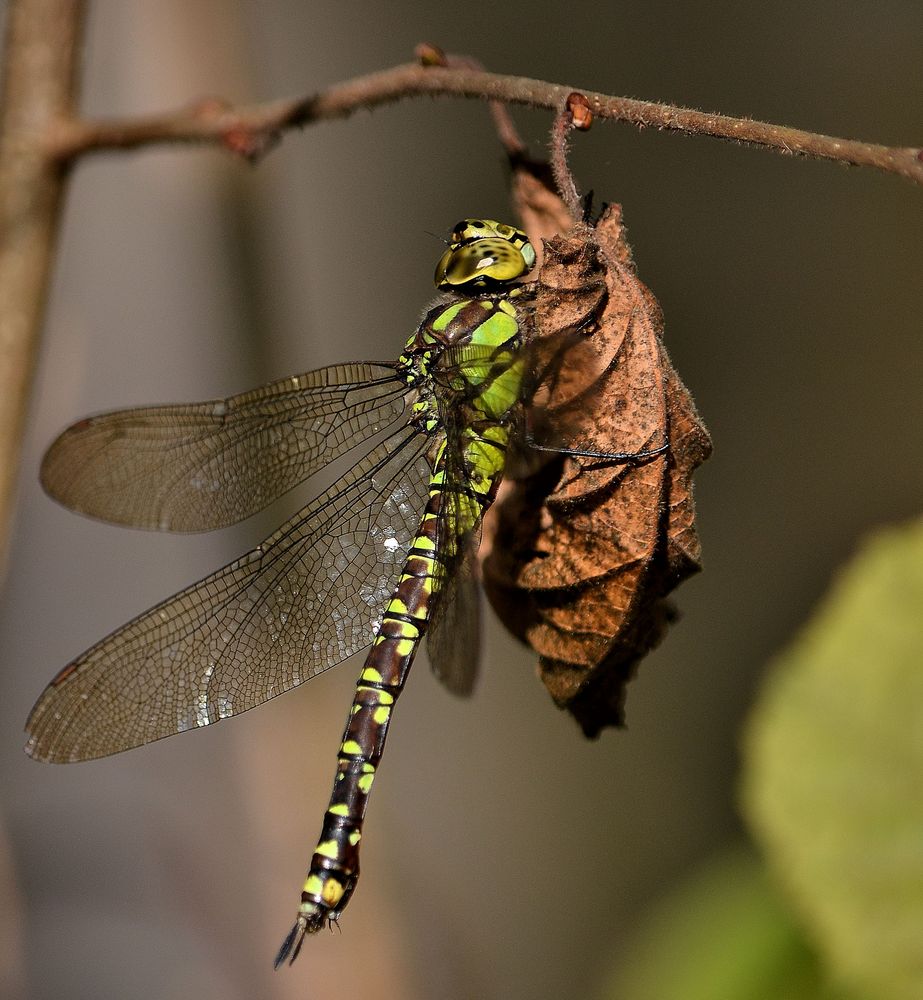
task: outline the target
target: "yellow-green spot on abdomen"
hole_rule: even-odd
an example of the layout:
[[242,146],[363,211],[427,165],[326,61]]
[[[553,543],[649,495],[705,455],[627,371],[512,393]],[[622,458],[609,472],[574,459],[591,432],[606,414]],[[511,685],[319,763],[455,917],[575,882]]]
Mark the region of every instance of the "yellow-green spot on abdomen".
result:
[[373,692],[378,704],[385,705],[393,705],[394,701],[394,696],[390,693],[382,689],[365,686],[366,685],[357,685],[357,692],[364,693]]
[[317,845],[315,853],[323,857],[336,861],[339,857],[339,849],[335,840],[323,841]]
[[375,775],[373,771],[369,773],[364,774],[358,779],[357,784],[360,791],[364,794],[368,794],[373,784]]
[[421,534],[414,539],[413,546],[414,549],[420,550],[435,551],[435,543],[428,536]]
[[325,881],[321,894],[325,904],[333,908],[340,900],[344,893],[344,886],[338,881],[331,877]]
[[[380,637],[376,641],[376,645],[382,644],[386,642],[394,643],[394,647],[400,657],[409,656],[413,651],[417,640],[413,639],[395,639],[392,637]],[[393,609],[389,608],[392,613],[394,613]]]
[[349,807],[344,803],[338,803],[330,806],[327,811],[329,813],[336,816],[345,817],[349,817]]
[[383,725],[388,722],[390,714],[390,708],[385,706],[380,706],[373,712],[373,721],[379,725]]
[[357,831],[352,831],[354,832],[350,833],[348,838],[351,845],[354,846],[360,842],[361,838],[361,832]]
[[[400,577],[400,582],[403,583],[408,581],[419,582],[426,593],[430,593],[432,584],[430,577],[422,577],[412,574],[405,574]],[[417,557],[425,564],[427,570],[431,573],[433,569],[435,561],[434,557],[421,555]],[[413,626],[414,632],[410,634],[416,638],[419,634],[419,629],[415,625]]]
[[355,740],[347,740],[342,743],[341,749],[342,753],[354,756],[360,756],[364,753],[361,747]]
[[[400,629],[400,638],[405,639],[420,639],[420,626],[411,621],[407,622],[395,618],[393,624]],[[409,576],[405,573],[401,578],[400,582],[402,583],[406,580],[418,580],[420,577],[413,576]],[[388,611],[394,611],[394,604],[388,604]],[[392,640],[395,637],[391,636]]]
[[303,886],[303,891],[308,894],[320,897],[322,897],[323,885],[323,881],[318,875],[311,873],[307,878]]

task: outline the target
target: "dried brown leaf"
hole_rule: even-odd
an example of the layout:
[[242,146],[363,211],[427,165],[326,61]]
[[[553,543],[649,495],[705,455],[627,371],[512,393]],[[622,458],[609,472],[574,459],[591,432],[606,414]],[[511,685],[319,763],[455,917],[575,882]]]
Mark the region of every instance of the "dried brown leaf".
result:
[[540,231],[545,238],[544,257],[536,286],[532,367],[538,374],[530,415],[531,429],[541,444],[600,455],[637,454],[670,443],[666,451],[638,462],[547,452],[542,462],[509,479],[485,527],[484,580],[490,600],[506,625],[540,654],[541,677],[558,705],[568,709],[591,737],[606,725],[621,725],[624,688],[639,659],[661,639],[674,614],[664,597],[700,565],[691,488],[692,471],[710,454],[711,444],[687,391],[672,368],[661,341],[662,315],[656,300],[635,273],[618,206],[610,206],[595,227],[575,225],[566,236],[546,234],[570,216],[539,178],[517,172],[515,191],[531,236]]
[[570,230],[575,221],[559,196],[555,193],[551,168],[547,162],[532,160],[521,154],[514,159],[511,181],[511,201],[523,227],[536,251],[538,266],[542,263],[543,242]]

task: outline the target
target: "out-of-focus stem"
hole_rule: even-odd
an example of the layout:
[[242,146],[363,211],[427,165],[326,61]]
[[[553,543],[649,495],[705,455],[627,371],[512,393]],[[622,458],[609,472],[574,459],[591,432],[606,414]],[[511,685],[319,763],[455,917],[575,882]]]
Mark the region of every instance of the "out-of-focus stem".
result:
[[71,117],[76,97],[76,71],[84,8],[83,0],[13,0],[8,7],[0,113],[0,579],[4,569],[22,437],[54,249],[54,243],[65,177],[62,164],[49,155],[47,136],[54,122]]

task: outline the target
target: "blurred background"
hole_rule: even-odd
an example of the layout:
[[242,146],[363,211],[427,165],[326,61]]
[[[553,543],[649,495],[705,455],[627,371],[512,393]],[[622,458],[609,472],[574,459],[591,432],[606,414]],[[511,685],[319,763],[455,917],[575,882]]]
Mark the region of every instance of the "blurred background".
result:
[[[295,508],[290,497],[264,518],[210,536],[161,537],[92,523],[55,506],[38,487],[39,458],[56,433],[80,416],[114,407],[217,397],[339,360],[394,359],[430,297],[438,234],[466,214],[508,218],[504,163],[484,107],[472,101],[418,99],[293,133],[254,170],[213,149],[176,148],[94,156],[79,165],[70,188],[23,465],[10,565],[0,611],[0,980],[10,997],[255,998],[317,997],[475,998],[598,996],[649,906],[712,854],[744,836],[735,805],[739,729],[769,656],[787,641],[867,529],[918,514],[923,487],[923,340],[920,336],[923,196],[900,178],[608,123],[574,139],[573,169],[582,187],[622,204],[640,275],[664,306],[667,346],[715,441],[715,454],[695,477],[705,571],[675,593],[684,616],[629,689],[628,728],[588,744],[570,718],[555,709],[535,677],[533,657],[490,620],[484,638],[482,683],[470,703],[446,695],[421,662],[404,694],[366,828],[361,885],[338,932],[308,942],[295,968],[274,975],[270,962],[291,921],[326,801],[358,659],[233,722],[106,760],[60,768],[30,762],[22,753],[22,725],[35,698],[62,664],[129,617],[249,548]],[[237,102],[297,95],[407,60],[421,39],[480,58],[492,69],[605,92],[661,100],[895,145],[919,144],[923,107],[919,63],[923,8],[916,0],[694,5],[657,2],[458,5],[140,0],[99,0],[90,6],[82,106],[88,115],[142,115],[216,94]],[[540,151],[551,122],[548,113],[515,113],[525,139]]]

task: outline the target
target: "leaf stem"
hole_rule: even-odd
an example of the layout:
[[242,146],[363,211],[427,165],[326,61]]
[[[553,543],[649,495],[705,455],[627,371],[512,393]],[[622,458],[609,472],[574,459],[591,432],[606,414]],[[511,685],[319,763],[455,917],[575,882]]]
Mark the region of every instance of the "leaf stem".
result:
[[574,126],[573,121],[568,104],[565,104],[556,116],[552,128],[550,146],[550,164],[556,187],[574,222],[579,222],[582,218],[577,187],[568,163],[568,137]]

